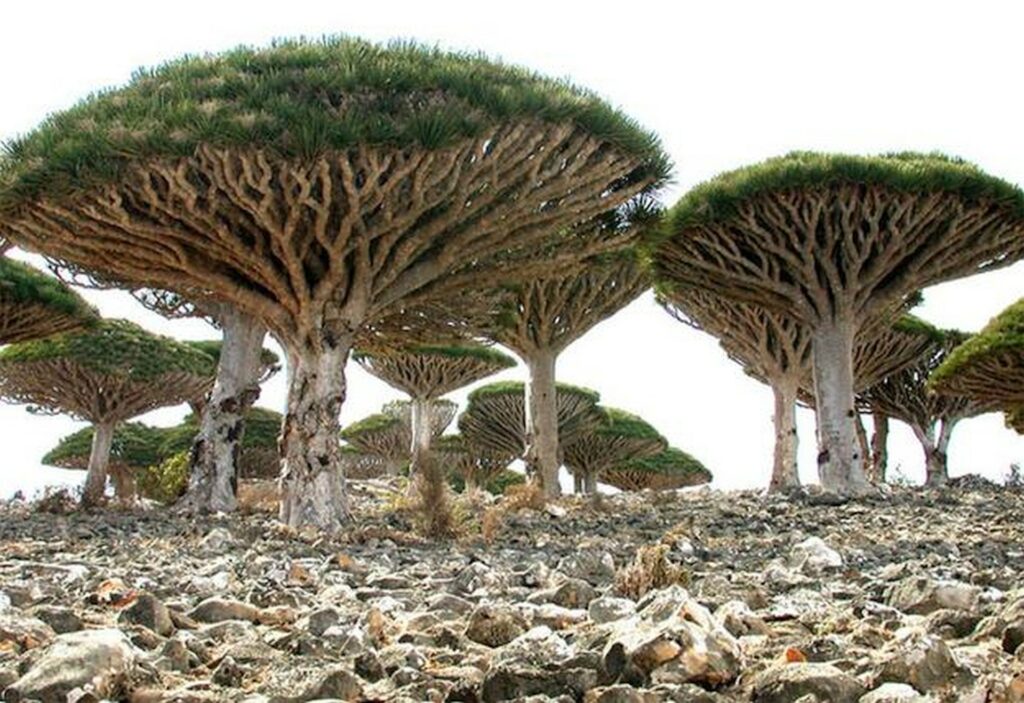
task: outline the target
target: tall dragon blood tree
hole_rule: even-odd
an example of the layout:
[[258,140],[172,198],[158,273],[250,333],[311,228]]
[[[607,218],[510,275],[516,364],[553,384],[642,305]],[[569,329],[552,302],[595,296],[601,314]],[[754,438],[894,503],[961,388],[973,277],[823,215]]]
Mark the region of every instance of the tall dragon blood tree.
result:
[[505,312],[490,332],[494,339],[519,355],[529,369],[529,382],[526,387],[526,427],[527,447],[525,459],[530,474],[541,483],[548,498],[557,496],[561,490],[558,475],[560,466],[556,390],[556,365],[558,357],[567,347],[596,325],[638,298],[649,286],[648,277],[630,249],[570,265],[556,275],[521,284],[512,289],[513,296]]
[[598,480],[603,472],[613,466],[636,459],[652,457],[667,449],[668,444],[664,437],[652,426],[641,418],[620,409],[598,406],[604,420],[583,433],[577,433],[573,440],[564,445],[564,461],[575,476],[577,491],[591,494],[596,492]]
[[709,483],[713,479],[711,472],[699,461],[685,452],[674,447],[670,447],[652,456],[636,458],[622,462],[605,470],[602,475],[602,481],[622,491],[661,490],[670,490]]
[[[814,406],[811,334],[806,327],[793,318],[756,305],[730,299],[706,290],[680,286],[660,285],[656,296],[662,307],[677,320],[716,337],[730,358],[740,365],[748,375],[770,386],[773,392],[775,441],[772,474],[768,490],[774,491],[791,489],[800,485],[797,463],[798,439],[796,421],[797,401],[805,399]],[[922,335],[914,318],[904,315],[893,324],[880,324],[865,328],[857,338],[853,351],[855,390],[860,390],[915,361],[931,345],[927,335]]]
[[[503,456],[510,456],[515,459],[523,458],[527,449],[525,384],[518,382],[498,382],[479,387],[469,394],[467,407],[458,419],[458,429],[470,447]],[[556,384],[556,414],[559,440],[558,462],[561,466],[563,448],[577,437],[606,420],[598,405],[600,397],[595,391],[566,384]]]
[[59,281],[27,265],[5,257],[0,257],[0,345],[17,343],[42,338],[61,333],[86,329],[97,322],[98,313],[77,294]]
[[1024,299],[1020,299],[996,316],[979,332],[951,351],[942,364],[935,369],[929,381],[929,388],[938,394],[968,398],[995,408],[1011,411],[1024,404]]
[[122,423],[156,408],[177,405],[208,392],[214,381],[215,361],[203,352],[169,338],[156,336],[127,321],[110,319],[85,332],[64,334],[9,346],[0,351],[0,398],[7,402],[27,404],[48,412],[65,413],[94,424],[93,439],[82,501],[87,507],[99,504],[104,496],[110,452],[116,428]]
[[937,395],[927,389],[928,378],[967,338],[968,334],[954,330],[941,330],[918,320],[922,337],[928,340],[929,344],[913,364],[886,376],[858,394],[858,401],[874,413],[897,419],[908,425],[921,445],[925,457],[926,485],[933,487],[941,486],[948,481],[947,452],[954,428],[962,420],[992,409],[992,403],[959,395]]
[[659,282],[705,288],[721,296],[759,305],[797,319],[810,330],[818,431],[820,480],[828,490],[858,494],[869,490],[855,426],[853,346],[858,333],[901,306],[912,293],[933,284],[1010,264],[1024,255],[1024,193],[965,162],[943,156],[906,153],[874,157],[795,153],[721,175],[691,191],[668,213],[662,233],[650,242],[654,273]]
[[644,197],[667,180],[669,161],[655,138],[589,92],[475,55],[452,54],[407,43],[379,46],[347,37],[284,42],[265,49],[240,48],[218,56],[189,57],[138,74],[126,88],[98,93],[10,144],[0,172],[0,233],[16,243],[112,277],[170,291],[200,290],[264,322],[286,350],[291,385],[284,428],[281,521],[338,530],[349,518],[337,440],[348,354],[363,326],[411,299],[494,286],[534,276],[579,254],[578,246],[564,255],[560,246],[597,217]]
[[430,408],[434,401],[451,392],[498,372],[515,366],[515,361],[504,353],[483,345],[465,342],[455,345],[414,345],[355,352],[353,357],[366,371],[411,397],[411,473],[415,475],[424,455],[429,451],[432,438]]

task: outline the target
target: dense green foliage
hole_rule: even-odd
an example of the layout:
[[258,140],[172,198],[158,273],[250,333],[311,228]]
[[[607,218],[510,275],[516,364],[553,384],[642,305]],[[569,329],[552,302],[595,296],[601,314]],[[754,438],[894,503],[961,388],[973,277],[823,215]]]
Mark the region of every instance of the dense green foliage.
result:
[[286,157],[303,158],[364,144],[438,148],[480,133],[496,123],[519,120],[555,123],[571,122],[641,160],[633,179],[653,178],[659,183],[666,179],[672,166],[655,136],[596,96],[564,81],[557,81],[474,54],[452,53],[408,42],[377,45],[347,37],[281,41],[268,48],[241,47],[220,55],[188,56],[155,68],[138,70],[126,87],[93,94],[71,109],[53,115],[27,135],[6,143],[6,156],[0,163],[0,210],[25,200],[116,180],[129,163],[152,158],[192,156],[200,145],[265,150]]
[[186,492],[189,478],[190,463],[188,452],[180,452],[169,457],[158,464],[150,465],[137,474],[137,489],[139,494],[144,497],[165,504],[172,504]]
[[[511,368],[516,365],[515,359],[508,355],[492,347],[480,344],[466,342],[458,345],[410,345],[397,350],[403,353],[454,358],[475,358],[503,369]],[[352,356],[357,361],[378,356],[386,352],[355,351]]]
[[[139,469],[159,463],[165,458],[162,448],[167,436],[168,430],[152,427],[142,423],[132,422],[120,424],[115,430],[111,446],[110,460],[112,464]],[[59,440],[58,444],[43,457],[42,462],[47,465],[72,469],[87,469],[94,433],[92,426],[66,436]]]
[[217,370],[215,360],[207,354],[172,338],[154,335],[126,320],[104,320],[85,332],[61,334],[50,338],[11,345],[0,351],[0,364],[62,360],[69,360],[96,373],[124,375],[133,381],[150,381],[164,374],[179,372],[212,378]]
[[[218,364],[220,360],[220,355],[223,344],[222,340],[191,340],[184,343],[211,356]],[[264,348],[261,351],[260,360],[262,367],[278,366],[280,362],[279,356],[271,350]]]
[[1024,299],[1020,299],[996,316],[977,334],[969,338],[952,352],[946,360],[932,375],[929,383],[930,387],[941,386],[943,382],[961,373],[968,373],[972,366],[985,363],[994,357],[1009,354],[1016,355],[1024,364]]
[[70,288],[51,276],[46,275],[34,268],[23,263],[4,257],[0,257],[0,301],[18,304],[33,304],[45,306],[58,313],[93,321],[98,319],[98,313]]
[[631,460],[616,466],[614,470],[646,473],[669,477],[680,477],[680,485],[696,485],[712,481],[712,473],[698,460],[684,451],[674,447],[670,447],[659,453],[650,457]]
[[396,431],[402,426],[402,420],[398,417],[392,414],[385,412],[372,414],[348,425],[341,430],[341,438],[347,440],[368,433],[384,431]]
[[769,193],[850,184],[878,185],[898,191],[916,193],[943,191],[950,192],[967,201],[995,200],[1024,217],[1024,192],[1012,184],[989,175],[969,162],[939,154],[902,153],[867,156],[806,152],[794,152],[721,174],[689,191],[666,215],[662,236],[672,236],[684,228],[731,217],[742,202]]
[[[470,403],[476,400],[480,400],[490,396],[509,394],[525,395],[525,383],[516,381],[501,381],[482,386],[471,392],[468,397]],[[595,403],[599,402],[601,396],[594,390],[562,383],[558,383],[555,390],[559,394],[574,394],[582,396]]]
[[663,439],[662,435],[652,426],[640,417],[620,409],[601,406],[600,410],[606,421],[604,425],[597,428],[595,434],[604,436],[617,437],[625,437],[639,439],[652,439],[656,440]]
[[[526,476],[511,469],[504,469],[487,481],[482,488],[493,495],[503,495],[510,486],[517,485],[521,485],[526,483]],[[465,482],[462,476],[454,472],[450,472],[448,475],[449,484],[454,491],[461,494],[466,488]]]

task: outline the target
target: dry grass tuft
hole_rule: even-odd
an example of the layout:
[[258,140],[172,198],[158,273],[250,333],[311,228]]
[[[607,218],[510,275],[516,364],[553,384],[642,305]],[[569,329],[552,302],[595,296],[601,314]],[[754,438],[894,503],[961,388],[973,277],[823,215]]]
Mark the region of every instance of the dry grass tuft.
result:
[[421,534],[427,538],[441,540],[452,539],[457,536],[451,494],[442,465],[432,453],[426,453],[418,463],[413,488],[413,500],[417,526]]
[[641,546],[637,551],[633,562],[617,572],[615,580],[615,591],[621,596],[637,600],[650,591],[678,584],[686,586],[689,581],[689,575],[686,570],[672,563],[668,558],[670,547],[664,544]]
[[488,543],[492,543],[497,536],[507,516],[526,509],[543,510],[546,504],[546,498],[542,488],[533,482],[509,486],[505,491],[501,500],[498,504],[484,511],[481,521],[481,532],[484,540]]

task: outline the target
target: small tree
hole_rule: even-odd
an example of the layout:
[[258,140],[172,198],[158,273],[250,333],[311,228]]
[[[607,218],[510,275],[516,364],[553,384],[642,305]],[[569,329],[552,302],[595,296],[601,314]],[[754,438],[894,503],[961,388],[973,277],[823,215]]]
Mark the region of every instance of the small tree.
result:
[[954,428],[959,421],[991,409],[991,403],[977,401],[965,396],[939,395],[929,392],[926,386],[930,376],[957,347],[967,339],[967,334],[954,330],[940,330],[918,321],[921,326],[927,328],[928,347],[913,365],[885,377],[859,394],[858,401],[872,411],[903,421],[911,428],[923,449],[926,468],[926,485],[936,487],[948,482],[947,452]]
[[609,485],[624,491],[657,490],[671,490],[708,483],[713,479],[711,472],[692,456],[676,448],[670,447],[659,453],[648,457],[632,459],[605,470],[602,475],[602,480]]
[[577,492],[596,493],[597,483],[603,471],[613,466],[635,459],[653,456],[667,449],[667,441],[655,428],[638,416],[619,409],[598,406],[604,420],[586,432],[577,434],[575,438],[564,446],[564,461],[575,477]]
[[430,411],[432,403],[444,395],[500,371],[515,366],[515,361],[506,354],[479,344],[463,343],[458,345],[434,346],[421,345],[361,352],[356,352],[353,358],[370,373],[411,397],[411,469],[414,477],[422,457],[429,451],[432,436]]
[[652,248],[655,276],[659,281],[707,289],[719,295],[759,305],[799,320],[811,334],[819,447],[819,474],[823,485],[835,491],[857,493],[868,489],[855,427],[853,347],[858,333],[900,308],[912,293],[935,283],[1007,265],[1024,256],[1024,193],[964,162],[938,155],[900,154],[875,157],[796,153],[724,174],[692,190],[669,213],[663,233]]
[[205,353],[170,338],[155,336],[126,320],[101,321],[88,332],[66,334],[10,346],[0,351],[0,398],[8,402],[30,404],[49,412],[62,412],[94,424],[93,442],[82,503],[89,506],[98,504],[103,498],[107,476],[107,468],[115,429],[119,424],[156,408],[180,404],[208,392],[214,381],[215,361]]
[[[658,288],[658,301],[675,319],[718,338],[722,347],[731,359],[742,366],[748,375],[771,386],[774,397],[775,448],[769,491],[786,490],[800,486],[797,463],[798,437],[796,423],[796,407],[799,399],[814,407],[811,335],[807,327],[792,317],[749,303],[733,300],[705,290],[676,285],[663,285]],[[853,350],[855,387],[859,390],[915,361],[930,345],[928,337],[919,333],[918,322],[908,315],[893,324],[871,326],[862,331]]]
[[[135,422],[120,424],[113,432],[108,463],[108,470],[113,479],[116,497],[123,501],[130,501],[135,495],[136,473],[164,461],[163,444],[166,439],[167,430]],[[88,427],[64,437],[42,459],[43,464],[71,470],[88,470],[95,432],[94,427]]]
[[[479,387],[469,394],[467,407],[458,420],[459,430],[474,451],[481,449],[502,456],[523,458],[526,450],[526,419],[525,385],[520,382],[499,382]],[[561,464],[562,449],[580,433],[584,433],[604,420],[597,404],[600,398],[595,391],[566,384],[556,384],[556,405],[560,443],[559,452],[559,464]]]
[[638,298],[649,286],[648,278],[631,249],[566,266],[557,275],[511,287],[513,296],[507,309],[490,331],[495,340],[516,352],[528,367],[526,432],[527,444],[525,459],[530,474],[539,479],[549,498],[560,494],[558,475],[560,465],[555,383],[557,358],[566,348],[592,328]]
[[11,143],[0,167],[0,233],[14,241],[116,278],[174,291],[201,290],[264,322],[286,349],[291,384],[284,428],[281,521],[338,530],[349,517],[337,439],[348,355],[365,326],[415,298],[423,300],[529,278],[579,254],[561,247],[598,217],[645,196],[666,180],[670,162],[655,138],[595,96],[573,86],[474,55],[449,53],[408,43],[380,46],[349,38],[329,38],[318,42],[286,41],[265,49],[240,48],[218,56],[188,57],[138,74],[126,88],[98,93]]
[[472,445],[461,435],[444,435],[438,439],[436,450],[438,461],[451,473],[460,478],[466,489],[471,491],[485,488],[494,479],[500,475],[516,457],[514,455],[497,453]]
[[[385,405],[381,412],[368,416],[341,429],[340,435],[352,448],[365,455],[380,457],[385,463],[385,475],[397,476],[401,468],[410,462],[412,441],[412,412],[411,403],[404,401],[394,401]],[[427,409],[430,422],[429,431],[432,438],[439,437],[453,420],[457,411],[457,405],[451,401],[441,399],[431,402]]]
[[0,345],[17,343],[42,338],[61,333],[86,329],[98,320],[97,312],[67,286],[29,266],[5,257],[0,257]]
[[981,331],[954,349],[932,375],[929,385],[937,394],[964,397],[994,407],[1011,410],[1024,404],[1024,299],[1021,299],[992,319]]
[[342,450],[342,459],[347,477],[359,480],[372,479],[391,474],[397,473],[397,469],[393,466],[391,461],[383,456],[376,454],[369,454],[349,445],[343,445]]

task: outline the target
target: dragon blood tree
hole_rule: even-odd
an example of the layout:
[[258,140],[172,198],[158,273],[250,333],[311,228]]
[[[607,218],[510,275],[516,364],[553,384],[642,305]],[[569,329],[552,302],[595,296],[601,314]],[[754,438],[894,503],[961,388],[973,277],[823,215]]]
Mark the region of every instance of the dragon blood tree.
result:
[[[514,459],[523,458],[526,450],[526,418],[525,385],[520,382],[498,382],[479,387],[469,394],[467,407],[458,419],[458,429],[473,451],[486,451],[502,456],[510,456]],[[556,406],[560,444],[559,449],[559,465],[563,448],[579,434],[584,433],[605,420],[597,404],[600,398],[598,392],[565,384],[556,384]]]
[[596,493],[598,479],[605,470],[613,466],[636,459],[654,456],[668,449],[667,441],[655,428],[638,416],[619,409],[598,406],[604,421],[585,432],[578,433],[572,441],[564,445],[564,461],[574,475],[579,492]]
[[713,478],[711,472],[692,456],[674,447],[670,447],[655,455],[626,461],[605,470],[602,474],[602,481],[622,491],[661,490],[671,490],[709,483]]
[[561,491],[558,476],[560,466],[556,390],[556,364],[558,356],[572,343],[593,327],[630,303],[649,287],[649,281],[631,249],[566,266],[557,275],[524,283],[513,288],[514,297],[499,321],[489,333],[495,340],[514,351],[525,363],[529,371],[526,408],[526,462],[529,474],[539,479],[548,497],[557,496]]
[[468,291],[530,276],[533,264],[557,262],[559,244],[581,224],[647,195],[666,180],[670,163],[654,137],[590,93],[477,55],[452,54],[407,43],[379,46],[346,37],[315,42],[285,41],[264,49],[241,48],[218,56],[188,57],[139,74],[126,87],[97,94],[10,144],[0,171],[0,234],[23,246],[115,278],[173,291],[201,290],[262,321],[284,346],[288,358],[290,389],[284,428],[281,521],[337,530],[349,516],[339,463],[338,418],[345,394],[344,365],[361,328],[411,297],[430,298],[433,288]]
[[365,370],[411,397],[411,471],[414,476],[422,458],[430,449],[430,442],[433,436],[430,410],[433,402],[448,393],[515,365],[515,361],[507,355],[483,345],[465,342],[457,345],[421,345],[357,352],[352,356]]
[[[730,358],[742,366],[748,375],[769,385],[774,395],[775,448],[770,490],[784,490],[798,486],[796,408],[798,400],[814,405],[811,335],[805,326],[793,318],[756,305],[726,298],[709,291],[685,286],[660,285],[656,299],[677,320],[716,337]],[[929,336],[920,334],[921,321],[904,314],[894,324],[877,324],[866,327],[857,337],[853,352],[855,389],[859,390],[914,362],[930,345]]]
[[1024,256],[1024,194],[1014,186],[990,176],[971,164],[939,155],[899,154],[875,157],[795,153],[722,175],[690,191],[667,215],[662,235],[651,239],[651,256],[657,281],[705,288],[721,296],[751,303],[791,316],[807,327],[811,337],[819,448],[819,474],[824,487],[841,492],[864,492],[868,487],[855,427],[853,348],[858,332],[902,306],[913,293],[932,284],[1006,265]]
[[[158,464],[166,457],[163,451],[167,430],[129,421],[116,427],[111,440],[108,469],[113,481],[116,498],[126,502],[132,500],[135,494],[135,473]],[[95,434],[94,427],[87,427],[61,439],[55,447],[43,457],[42,463],[60,468],[76,470],[88,470]]]
[[86,329],[98,320],[98,313],[67,286],[29,266],[5,257],[0,257],[0,345],[17,343],[42,338],[61,333]]
[[[384,460],[384,475],[398,475],[403,466],[409,463],[411,458],[412,436],[412,404],[403,400],[386,404],[381,412],[366,417],[347,426],[340,431],[340,436],[354,449],[365,455],[379,457]],[[439,437],[453,420],[457,411],[457,405],[449,400],[439,399],[431,402],[426,410],[430,423],[428,429],[432,439]]]
[[472,445],[461,434],[441,436],[436,443],[436,455],[441,464],[461,479],[467,490],[483,489],[502,473],[516,457],[512,454],[489,451],[481,447]]
[[979,332],[954,349],[932,375],[928,386],[938,394],[969,398],[993,408],[1012,410],[1024,404],[1024,299],[1021,299],[996,316]]
[[169,338],[155,336],[126,320],[101,321],[88,332],[66,334],[9,346],[0,351],[0,398],[8,402],[29,404],[45,411],[66,413],[95,425],[83,499],[83,505],[95,505],[102,501],[106,483],[108,463],[115,430],[120,423],[157,408],[180,404],[208,392],[214,381],[215,361],[203,352]]
[[[250,407],[243,416],[244,434],[233,443],[238,454],[231,463],[238,469],[237,479],[277,479],[280,467],[280,455],[278,447],[278,439],[283,419],[281,414],[265,408]],[[162,447],[163,458],[194,449],[202,426],[201,416],[191,412],[178,426],[168,429]]]
[[858,401],[875,413],[899,420],[909,425],[924,450],[927,486],[938,487],[948,482],[947,452],[954,428],[959,421],[992,409],[992,403],[958,395],[937,395],[927,389],[928,378],[969,336],[965,333],[954,330],[941,330],[918,320],[922,333],[931,343],[915,363],[887,376],[858,394]]
[[[245,395],[248,402],[246,413],[256,399],[251,397],[259,394],[259,387],[280,371],[281,367],[278,355],[271,350],[262,347],[259,357],[259,361],[254,378],[255,389],[250,388],[250,392]],[[209,355],[218,362],[218,374],[221,370],[220,362],[226,343],[222,340],[191,340],[184,342]],[[191,401],[190,406],[195,416],[190,419],[194,422],[201,423],[201,417],[209,407],[210,396]]]

